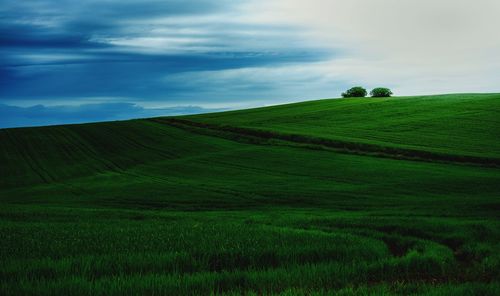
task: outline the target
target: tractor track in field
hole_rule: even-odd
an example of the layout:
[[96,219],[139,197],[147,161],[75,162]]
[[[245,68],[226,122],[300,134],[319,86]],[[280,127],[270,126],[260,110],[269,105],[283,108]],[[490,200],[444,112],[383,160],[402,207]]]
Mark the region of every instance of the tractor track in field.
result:
[[399,148],[354,142],[343,141],[293,134],[289,134],[243,127],[239,127],[196,122],[184,119],[174,118],[153,118],[152,121],[165,124],[192,132],[214,136],[242,142],[248,142],[258,144],[276,144],[279,142],[284,143],[293,144],[297,147],[326,150],[331,150],[342,153],[380,157],[402,160],[449,163],[487,167],[500,167],[500,159],[465,155],[457,155],[434,152],[429,151]]
[[31,156],[28,150],[25,146],[19,144],[17,138],[11,132],[7,130],[6,133],[7,136],[12,143],[17,144],[17,147],[19,147],[19,153],[24,161],[27,165],[42,182],[48,184],[54,180],[52,176],[46,171],[40,163],[36,161],[36,159]]

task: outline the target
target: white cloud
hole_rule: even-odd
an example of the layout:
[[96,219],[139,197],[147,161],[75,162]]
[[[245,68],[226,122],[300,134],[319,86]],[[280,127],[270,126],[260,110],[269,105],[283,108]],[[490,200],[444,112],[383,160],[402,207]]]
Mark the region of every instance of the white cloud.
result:
[[[187,72],[166,76],[163,81],[166,85],[181,85],[189,89],[196,89],[201,98],[214,97],[218,103],[215,105],[204,100],[197,101],[195,97],[191,99],[193,104],[211,108],[222,106],[232,108],[245,108],[323,98],[339,97],[346,85],[342,73],[327,72],[331,63],[317,62],[290,64],[272,67],[256,67],[220,70]],[[180,93],[178,103],[182,102],[182,93]]]
[[193,44],[203,44],[211,40],[207,38],[199,38],[176,36],[177,37],[154,36],[149,36],[147,37],[114,38],[109,38],[95,39],[95,41],[122,47],[124,50],[128,49],[133,52],[150,53],[173,53],[185,51],[187,47],[192,50],[195,49],[201,50],[202,49],[206,50],[206,48],[202,46],[193,46]]
[[437,92],[489,91],[500,91],[500,35],[497,30],[500,26],[500,1],[494,0],[313,0],[306,1],[294,0],[279,0],[272,2],[253,2],[247,9],[264,12],[254,16],[255,20],[262,22],[281,22],[309,29],[308,42],[312,42],[347,53],[342,59],[333,59],[325,70],[325,75],[342,76],[349,80],[370,85],[384,84],[391,85],[402,94]]

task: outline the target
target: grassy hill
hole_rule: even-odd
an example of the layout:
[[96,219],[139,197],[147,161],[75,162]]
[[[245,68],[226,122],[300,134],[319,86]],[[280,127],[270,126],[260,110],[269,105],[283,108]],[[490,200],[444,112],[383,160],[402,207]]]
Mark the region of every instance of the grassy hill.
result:
[[324,100],[223,113],[88,124],[0,130],[0,238],[0,294],[172,294],[248,293],[267,294],[385,294],[499,294],[500,198],[500,94],[454,95],[381,99],[352,99]]
[[247,110],[191,116],[186,118],[192,121],[271,131],[287,134],[303,135],[338,141],[370,144],[383,147],[393,147],[427,151],[455,155],[486,157],[500,159],[500,129],[500,94],[483,94],[481,95],[449,95],[416,97],[361,99],[324,100]]

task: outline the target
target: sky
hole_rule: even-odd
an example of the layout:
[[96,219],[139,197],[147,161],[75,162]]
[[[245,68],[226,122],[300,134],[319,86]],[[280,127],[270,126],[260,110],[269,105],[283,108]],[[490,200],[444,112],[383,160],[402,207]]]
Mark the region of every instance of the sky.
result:
[[167,115],[188,114],[272,105],[303,100],[339,97],[340,93],[351,86],[362,85],[369,89],[380,86],[391,88],[396,95],[410,95],[471,92],[500,92],[500,1],[492,0],[230,0],[3,0],[0,6],[0,128],[9,127],[88,122]]

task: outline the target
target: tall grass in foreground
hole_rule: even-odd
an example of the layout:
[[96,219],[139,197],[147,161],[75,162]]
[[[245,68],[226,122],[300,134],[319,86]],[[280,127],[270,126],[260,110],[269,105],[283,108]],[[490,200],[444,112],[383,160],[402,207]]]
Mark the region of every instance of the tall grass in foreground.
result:
[[[324,294],[335,291],[346,295],[381,292],[396,293],[413,290],[422,292],[461,291],[459,283],[468,282],[462,289],[493,294],[498,288],[500,257],[497,252],[500,238],[498,221],[457,221],[452,218],[421,218],[411,220],[395,216],[387,218],[373,217],[368,213],[350,215],[321,212],[294,211],[234,212],[203,212],[189,213],[106,210],[97,211],[73,210],[72,215],[67,215],[64,208],[41,210],[18,207],[2,211],[1,243],[0,294],[5,295],[39,294],[92,295],[132,295],[141,294],[190,295],[255,293],[260,294]],[[14,214],[17,210],[20,215],[30,213],[30,219],[18,220]],[[50,213],[51,218],[40,219]],[[375,285],[376,289],[362,287]]]

